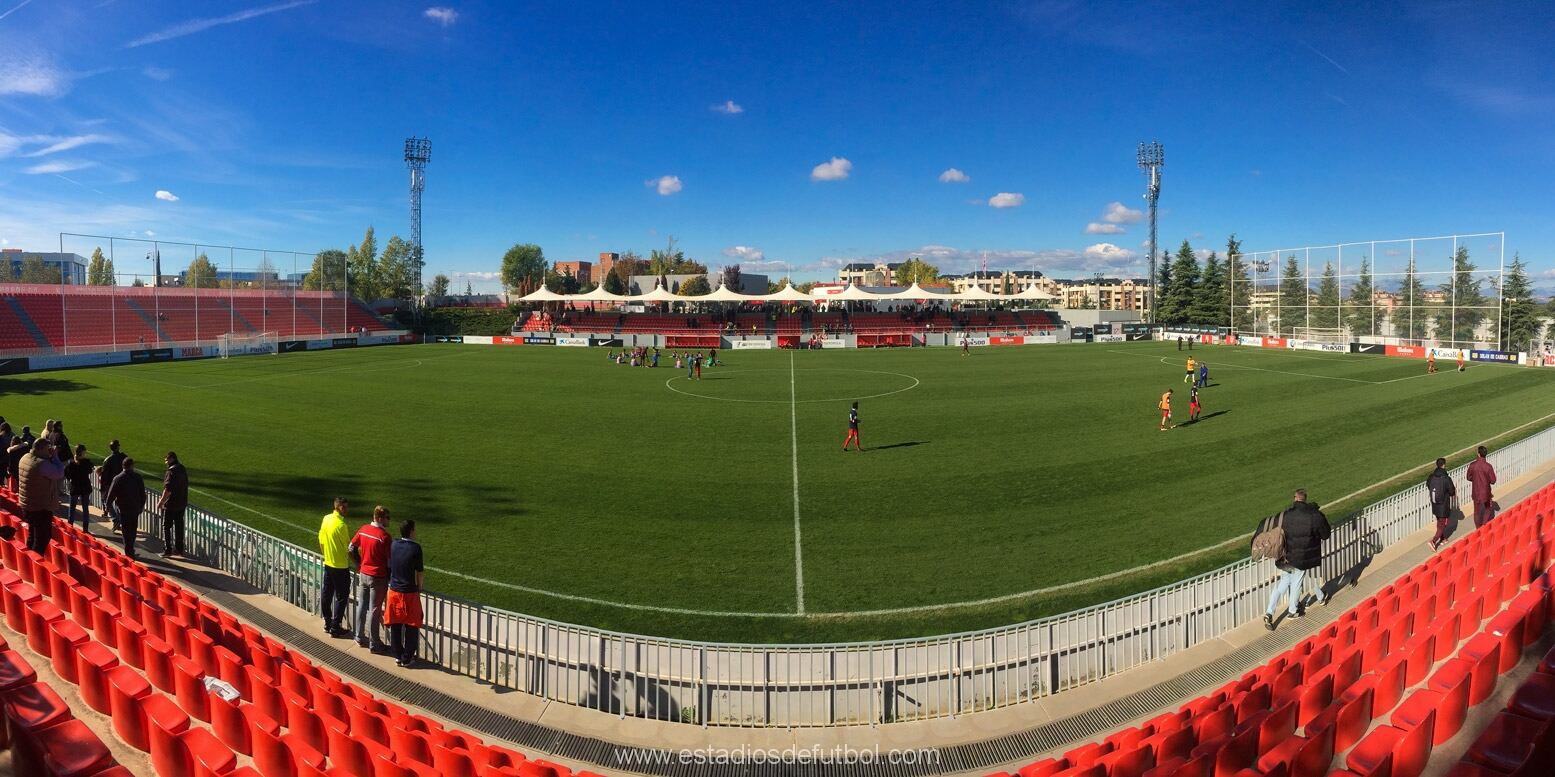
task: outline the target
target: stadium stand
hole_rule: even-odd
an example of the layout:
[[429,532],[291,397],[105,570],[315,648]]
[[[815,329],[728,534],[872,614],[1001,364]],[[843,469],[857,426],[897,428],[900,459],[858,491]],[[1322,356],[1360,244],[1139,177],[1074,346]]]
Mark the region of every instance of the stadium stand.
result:
[[[1509,509],[1494,522],[1446,548],[1345,613],[1337,621],[1246,675],[1180,707],[1066,752],[1019,768],[1021,777],[1421,777],[1436,747],[1458,735],[1470,710],[1490,698],[1500,677],[1518,666],[1524,649],[1544,638],[1555,604],[1551,574],[1555,553],[1555,528],[1549,520],[1555,508],[1555,485],[1548,486]],[[1555,774],[1555,653],[1551,652],[1509,702],[1476,737],[1462,763],[1451,768],[1453,777]]]
[[[285,777],[572,777],[567,767],[491,744],[374,696],[166,578],[129,559],[88,534],[57,521],[48,559],[26,549],[20,537],[0,544],[0,603],[6,626],[69,683],[84,704],[110,718],[114,738],[148,755],[157,775],[217,775]],[[114,777],[131,774],[113,764],[106,747],[78,722],[72,722],[55,690],[37,687],[29,664],[0,639],[0,687],[16,762],[40,765],[17,773],[70,777]],[[0,522],[24,534],[12,493],[0,489]]]
[[211,341],[225,334],[249,334],[273,330],[279,338],[311,337],[360,331],[383,331],[391,328],[357,299],[344,300],[325,292],[128,287],[34,286],[11,284],[0,286],[0,348],[8,351],[82,349],[103,349]]

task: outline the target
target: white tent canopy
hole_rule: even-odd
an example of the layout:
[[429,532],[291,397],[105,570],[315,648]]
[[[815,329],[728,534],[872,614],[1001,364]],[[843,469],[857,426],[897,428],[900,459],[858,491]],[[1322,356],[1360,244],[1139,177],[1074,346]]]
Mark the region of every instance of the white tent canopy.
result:
[[908,287],[900,291],[880,294],[872,294],[870,298],[880,300],[933,300],[937,299],[950,300],[958,298],[942,291],[924,289],[915,281]]
[[542,302],[565,301],[577,299],[577,295],[569,295],[559,294],[551,291],[543,285],[540,288],[520,298],[519,301],[528,302]]
[[760,298],[767,301],[782,302],[810,302],[814,300],[812,296],[803,292],[799,291],[790,285],[785,285],[783,288],[773,293]]
[[995,301],[1009,299],[1009,297],[994,294],[979,286],[973,286],[952,296],[951,298],[960,301]]
[[959,293],[924,288],[915,282],[909,287],[892,291],[871,291],[852,284],[829,294],[830,289],[818,289],[808,295],[788,285],[771,294],[743,294],[722,286],[708,294],[695,296],[677,295],[660,286],[645,294],[631,295],[612,294],[600,286],[585,294],[564,295],[555,293],[543,287],[523,297],[518,301],[529,302],[575,301],[588,302],[810,302],[851,301],[940,301],[953,302],[978,301],[1057,300],[1058,296],[1039,290],[1034,284],[1019,293],[1004,295],[994,294],[980,287],[973,286]]
[[627,300],[637,302],[667,302],[684,301],[686,298],[678,296],[671,292],[661,286],[656,285],[653,290],[644,294],[631,296]]
[[1035,284],[1033,284],[1020,293],[1013,295],[1014,298],[1025,300],[1056,300],[1059,296],[1039,290]]
[[868,292],[852,284],[850,284],[841,291],[836,293],[825,293],[820,290],[813,292],[811,296],[815,301],[869,301],[886,299],[890,296]]
[[627,301],[629,297],[612,293],[605,289],[602,284],[586,294],[571,295],[567,295],[566,299],[577,301],[584,301],[591,302],[595,301],[606,302]]
[[742,294],[731,290],[726,286],[721,286],[709,294],[679,298],[683,301],[716,302],[744,302],[762,299],[762,297]]

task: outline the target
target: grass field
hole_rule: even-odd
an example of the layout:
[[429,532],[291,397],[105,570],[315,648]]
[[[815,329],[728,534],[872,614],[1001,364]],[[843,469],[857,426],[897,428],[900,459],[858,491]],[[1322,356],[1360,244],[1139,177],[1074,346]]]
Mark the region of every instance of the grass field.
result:
[[[652,634],[715,639],[812,641],[908,636],[1003,624],[1119,596],[1218,565],[1244,553],[1239,545],[1137,569],[1245,536],[1255,521],[1286,503],[1292,487],[1303,486],[1336,517],[1362,502],[1328,503],[1511,428],[1555,414],[1555,372],[1493,365],[1427,376],[1420,360],[1204,346],[1194,352],[1212,366],[1203,421],[1161,434],[1154,403],[1165,388],[1178,388],[1177,421],[1187,420],[1181,356],[1171,343],[1128,343],[973,350],[731,352],[697,384],[671,368],[638,369],[610,364],[600,349],[427,345],[67,371],[0,378],[0,413],[15,423],[63,417],[68,435],[101,457],[110,436],[147,462],[174,448],[190,469],[195,503],[310,548],[331,496],[348,495],[360,518],[377,502],[420,524],[434,589],[550,618]],[[848,401],[860,399],[865,453],[840,453]]]

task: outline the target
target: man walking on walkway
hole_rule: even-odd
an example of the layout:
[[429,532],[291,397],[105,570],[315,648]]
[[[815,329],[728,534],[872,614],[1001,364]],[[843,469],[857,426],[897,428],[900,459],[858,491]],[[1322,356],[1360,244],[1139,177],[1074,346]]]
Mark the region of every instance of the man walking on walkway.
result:
[[388,509],[378,505],[374,510],[371,522],[360,528],[350,542],[349,550],[352,557],[358,564],[357,608],[355,623],[355,634],[358,645],[377,653],[386,651],[386,645],[381,639],[384,605],[389,583],[389,551],[392,539],[387,530],[390,518]]
[[1493,498],[1492,487],[1497,481],[1495,470],[1488,460],[1488,451],[1484,445],[1477,447],[1477,457],[1468,467],[1467,478],[1472,485],[1471,494],[1473,503],[1475,528],[1478,528],[1489,522],[1493,516]]
[[109,442],[110,453],[98,469],[98,486],[103,498],[105,512],[109,515],[112,521],[112,528],[115,533],[120,531],[120,519],[112,503],[108,498],[108,494],[113,482],[121,472],[126,456],[120,450],[120,440],[114,439]]
[[1281,575],[1270,594],[1264,618],[1266,629],[1275,630],[1274,615],[1282,593],[1287,597],[1288,618],[1303,618],[1305,610],[1302,600],[1302,586],[1306,573],[1320,566],[1322,558],[1321,543],[1330,537],[1331,527],[1323,513],[1314,505],[1307,502],[1307,495],[1304,489],[1296,489],[1293,496],[1293,504],[1279,515],[1266,519],[1259,527],[1254,537],[1269,528],[1273,521],[1280,520],[1284,534],[1283,555],[1276,563]]
[[1428,478],[1426,485],[1433,515],[1436,519],[1437,529],[1429,544],[1432,552],[1436,551],[1447,538],[1449,532],[1452,502],[1456,494],[1455,486],[1446,468],[1446,458],[1437,458],[1435,469]]
[[163,515],[163,557],[169,557],[175,554],[183,556],[185,552],[184,543],[184,518],[188,503],[188,478],[186,469],[179,461],[175,452],[169,451],[164,460],[166,467],[163,482],[163,492],[157,504]]
[[332,513],[324,516],[319,533],[319,542],[324,566],[320,600],[324,631],[333,637],[341,638],[351,635],[341,625],[348,599],[350,583],[350,559],[348,553],[349,532],[345,520],[349,506],[345,498],[337,497],[334,501]]
[[132,560],[136,557],[134,545],[138,529],[138,520],[146,505],[146,492],[143,480],[134,467],[134,459],[123,456],[119,465],[119,472],[107,487],[104,497],[105,509],[111,510],[115,516],[116,530],[122,534],[124,554]]
[[390,630],[390,645],[400,667],[412,667],[417,660],[419,645],[419,630],[424,622],[420,596],[424,581],[424,572],[422,548],[415,540],[415,520],[406,520],[400,528],[401,538],[394,542],[389,551],[389,587],[383,619]]
[[19,497],[18,503],[28,527],[28,548],[47,558],[55,510],[57,509],[60,484],[64,477],[63,468],[55,454],[52,444],[45,439],[40,438],[34,441],[31,451],[22,457],[18,464]]

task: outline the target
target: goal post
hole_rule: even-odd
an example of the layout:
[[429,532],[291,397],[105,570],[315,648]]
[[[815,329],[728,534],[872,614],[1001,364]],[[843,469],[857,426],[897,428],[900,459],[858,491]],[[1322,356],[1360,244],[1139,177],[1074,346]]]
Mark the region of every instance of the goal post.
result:
[[220,358],[225,359],[235,356],[266,354],[278,354],[276,332],[272,331],[241,335],[233,334],[224,334],[218,338],[218,348]]
[[1347,329],[1340,327],[1293,327],[1292,332],[1292,339],[1323,343],[1346,343],[1351,340]]

